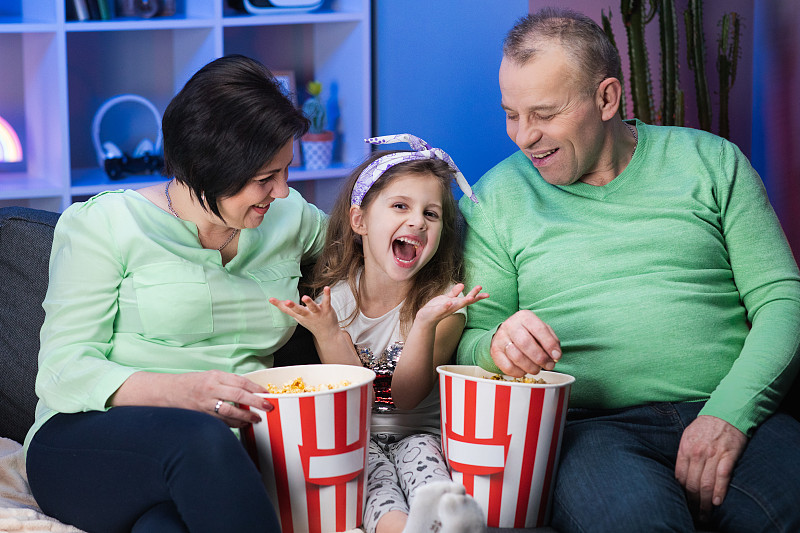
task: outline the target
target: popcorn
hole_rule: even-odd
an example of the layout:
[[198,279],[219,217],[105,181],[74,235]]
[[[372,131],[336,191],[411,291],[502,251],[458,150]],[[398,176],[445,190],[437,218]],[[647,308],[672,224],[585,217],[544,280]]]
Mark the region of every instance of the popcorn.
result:
[[344,380],[336,384],[322,384],[314,386],[306,384],[302,377],[297,377],[292,381],[281,386],[276,385],[269,383],[264,386],[270,394],[284,394],[301,393],[316,392],[336,389],[348,386],[351,384],[349,380]]
[[492,380],[512,382],[516,383],[537,384],[548,384],[543,378],[537,378],[524,376],[519,378],[515,378],[509,377],[499,374],[495,374],[488,378]]

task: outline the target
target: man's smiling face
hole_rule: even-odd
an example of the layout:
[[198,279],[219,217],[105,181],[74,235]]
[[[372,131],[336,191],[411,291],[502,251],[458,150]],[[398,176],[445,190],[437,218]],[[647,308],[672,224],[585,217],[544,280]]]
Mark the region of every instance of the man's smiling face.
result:
[[506,126],[508,135],[529,158],[547,182],[556,185],[567,185],[583,180],[594,172],[601,152],[603,140],[603,123],[593,95],[588,95],[582,78],[576,74],[563,50],[558,45],[550,45],[543,48],[533,59],[522,66],[504,57],[500,67],[499,78],[503,108],[506,114]]

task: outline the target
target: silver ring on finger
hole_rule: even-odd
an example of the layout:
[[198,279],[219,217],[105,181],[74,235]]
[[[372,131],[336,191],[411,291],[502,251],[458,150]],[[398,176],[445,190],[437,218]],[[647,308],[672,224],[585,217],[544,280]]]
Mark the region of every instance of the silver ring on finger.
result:
[[219,414],[219,410],[222,405],[223,405],[224,401],[220,399],[221,400],[218,400],[215,406],[214,411],[215,414]]
[[507,351],[509,347],[514,345],[513,341],[510,341],[505,345],[504,350],[505,351]]

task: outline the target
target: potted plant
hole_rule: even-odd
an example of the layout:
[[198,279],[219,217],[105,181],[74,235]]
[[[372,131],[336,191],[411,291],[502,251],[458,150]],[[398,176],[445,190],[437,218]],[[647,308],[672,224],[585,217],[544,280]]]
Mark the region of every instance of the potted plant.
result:
[[310,121],[309,131],[301,138],[305,167],[312,170],[326,168],[331,164],[334,133],[326,129],[327,123],[327,114],[320,97],[322,90],[322,84],[315,80],[309,82],[306,87],[309,97],[303,104],[303,112]]

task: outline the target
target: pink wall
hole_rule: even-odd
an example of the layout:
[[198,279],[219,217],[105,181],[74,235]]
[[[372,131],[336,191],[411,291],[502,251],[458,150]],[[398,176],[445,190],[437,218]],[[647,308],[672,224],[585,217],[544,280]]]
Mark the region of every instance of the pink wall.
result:
[[800,3],[795,0],[757,0],[756,11],[756,41],[757,47],[754,86],[756,112],[754,116],[753,141],[754,150],[753,163],[764,180],[771,199],[796,257],[800,259],[800,34]]
[[[742,18],[742,52],[739,61],[736,79],[731,92],[729,109],[731,140],[739,146],[745,154],[750,155],[751,141],[752,109],[753,11],[753,0],[736,0],[714,1],[707,0],[704,4],[704,21],[707,62],[706,69],[712,105],[712,131],[718,133],[719,112],[718,79],[716,68],[717,40],[719,32],[718,23],[724,12],[736,11]],[[611,23],[617,45],[620,51],[628,101],[627,116],[633,116],[630,100],[628,60],[626,33],[620,12],[620,0],[599,1],[595,0],[529,0],[529,9],[533,11],[552,5],[567,7],[583,13],[601,23],[601,13],[604,9],[607,14],[612,7]],[[683,16],[689,0],[675,0],[679,36],[678,53],[680,64],[680,86],[685,96],[685,126],[699,127],[697,115],[693,73],[687,66],[685,31]],[[660,53],[657,15],[646,27],[647,48],[650,60],[654,103],[656,111],[660,105],[659,66]]]

